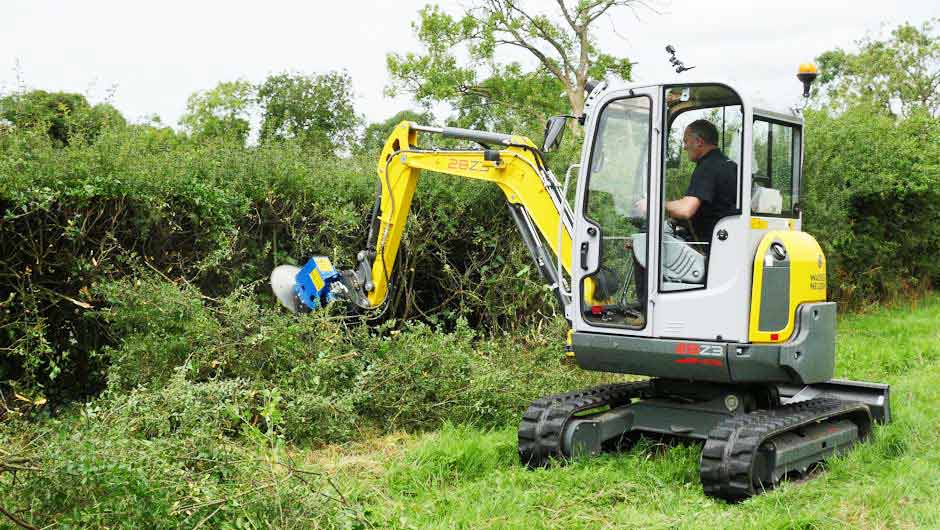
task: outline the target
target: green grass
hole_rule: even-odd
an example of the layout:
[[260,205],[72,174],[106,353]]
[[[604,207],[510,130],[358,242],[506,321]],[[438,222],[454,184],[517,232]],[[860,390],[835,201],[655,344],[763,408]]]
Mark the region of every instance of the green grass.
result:
[[940,409],[939,366],[931,367],[895,386],[894,423],[877,431],[875,440],[830,463],[828,469],[808,481],[786,485],[772,492],[734,506],[704,497],[697,476],[699,449],[697,445],[663,446],[643,441],[627,453],[580,461],[564,467],[529,472],[516,463],[515,432],[511,428],[490,432],[451,426],[416,439],[413,446],[392,457],[381,473],[355,477],[356,469],[344,468],[337,475],[352,478],[349,488],[358,495],[376,525],[424,528],[595,528],[599,527],[710,528],[940,528],[940,509],[931,503],[940,487],[940,448],[933,447],[940,434],[933,412]]
[[[156,393],[146,388],[105,396],[71,414],[41,421],[0,423],[0,459],[23,455],[38,472],[0,473],[0,506],[39,527],[88,528],[184,527],[217,528],[771,528],[940,528],[940,505],[934,501],[940,488],[940,384],[940,295],[932,295],[912,305],[848,315],[840,320],[836,371],[839,377],[890,383],[894,422],[876,430],[873,440],[832,461],[812,479],[789,484],[736,505],[704,497],[698,477],[699,445],[640,441],[627,452],[578,461],[562,467],[528,472],[517,461],[515,424],[499,424],[491,429],[448,423],[430,432],[399,432],[381,437],[366,429],[351,443],[316,448],[293,446],[267,424],[277,424],[279,396],[252,394],[243,380],[191,383],[178,375]],[[244,401],[260,400],[261,409],[247,408]],[[0,529],[10,522],[0,516]]]
[[883,380],[893,383],[898,376],[912,374],[940,360],[940,297],[931,295],[888,310],[876,309],[863,313],[850,314],[841,319],[838,329],[836,369],[836,377]]
[[[891,383],[894,423],[877,429],[874,440],[829,463],[827,469],[810,480],[786,484],[773,492],[733,505],[703,496],[697,473],[700,447],[696,444],[667,446],[642,441],[628,452],[537,471],[526,471],[517,462],[514,425],[490,432],[451,424],[436,432],[418,436],[395,437],[395,447],[391,451],[378,441],[379,450],[352,449],[358,464],[331,466],[342,459],[315,453],[310,459],[328,467],[363,507],[369,521],[379,527],[448,528],[590,528],[611,527],[690,528],[940,528],[940,509],[933,500],[940,489],[940,422],[937,418],[940,404],[940,298],[930,297],[913,306],[846,316],[839,323],[837,376]],[[371,461],[373,466],[359,466],[364,461]]]

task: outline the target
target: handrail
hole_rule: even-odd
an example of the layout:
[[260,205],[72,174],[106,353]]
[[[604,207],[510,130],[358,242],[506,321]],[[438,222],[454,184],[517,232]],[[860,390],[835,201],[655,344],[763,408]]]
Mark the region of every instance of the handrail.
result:
[[[558,281],[558,291],[567,306],[572,297],[573,287],[569,281],[567,291],[564,287],[564,278],[562,268],[562,259],[560,255],[556,261],[556,265]],[[571,164],[566,172],[562,190],[562,207],[567,204],[567,194],[572,170],[581,168],[581,164]],[[563,216],[559,215],[558,240],[557,248],[562,248],[563,235],[564,229]],[[571,233],[573,237],[574,232],[574,226],[571,226]]]

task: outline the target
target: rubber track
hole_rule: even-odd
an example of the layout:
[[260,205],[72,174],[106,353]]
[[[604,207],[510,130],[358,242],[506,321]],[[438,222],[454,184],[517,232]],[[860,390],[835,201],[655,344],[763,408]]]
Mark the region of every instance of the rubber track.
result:
[[564,453],[561,439],[565,426],[572,417],[579,412],[608,405],[614,407],[627,403],[633,398],[642,396],[650,387],[650,381],[635,382],[606,385],[572,392],[539,398],[532,403],[524,414],[518,430],[518,450],[521,463],[531,469],[546,467],[553,461],[563,461],[568,457]]
[[736,502],[773,488],[773,484],[754,484],[754,466],[758,449],[765,442],[775,436],[802,426],[843,416],[855,416],[861,414],[868,418],[868,426],[859,425],[860,439],[866,437],[871,428],[871,418],[869,409],[864,405],[828,397],[822,397],[769,410],[760,410],[744,415],[731,417],[723,421],[709,433],[701,455],[700,468],[700,478],[706,495]]

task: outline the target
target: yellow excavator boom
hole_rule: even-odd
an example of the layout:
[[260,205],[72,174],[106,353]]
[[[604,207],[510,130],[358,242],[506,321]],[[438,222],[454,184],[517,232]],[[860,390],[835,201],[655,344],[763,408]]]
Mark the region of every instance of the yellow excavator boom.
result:
[[[509,204],[522,206],[531,222],[548,245],[554,257],[563,256],[560,262],[569,275],[572,251],[569,227],[563,225],[562,216],[567,215],[557,182],[542,165],[536,146],[524,136],[508,136],[508,143],[497,150],[460,150],[420,149],[416,145],[418,131],[436,132],[436,128],[425,128],[404,120],[394,130],[385,143],[376,168],[381,185],[381,203],[374,259],[371,265],[372,290],[368,292],[369,305],[376,308],[383,303],[388,294],[389,282],[407,220],[419,175],[424,170],[495,183],[502,190]],[[559,224],[563,227],[559,239]]]
[[[385,142],[376,166],[379,188],[369,225],[368,247],[357,254],[357,265],[353,270],[336,271],[328,257],[315,255],[304,268],[281,266],[275,269],[271,279],[274,292],[284,305],[294,311],[318,309],[337,298],[346,299],[362,310],[383,309],[388,298],[395,264],[421,170],[495,183],[506,196],[509,211],[541,274],[553,289],[563,306],[569,296],[565,287],[565,274],[571,275],[573,215],[561,185],[545,164],[542,153],[531,140],[523,136],[446,127],[432,127],[404,121],[397,125]],[[432,134],[479,143],[483,149],[453,149],[423,148],[418,145],[418,133]],[[584,286],[586,299],[593,301],[597,288],[593,279],[587,279]]]

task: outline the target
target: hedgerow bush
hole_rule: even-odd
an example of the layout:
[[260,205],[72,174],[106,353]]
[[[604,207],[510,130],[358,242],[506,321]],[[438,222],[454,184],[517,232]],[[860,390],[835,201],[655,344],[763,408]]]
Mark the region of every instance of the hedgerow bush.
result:
[[153,271],[102,284],[90,293],[105,306],[94,314],[111,331],[113,344],[99,352],[109,360],[107,389],[97,398],[39,423],[15,418],[0,424],[0,506],[31,525],[73,527],[155,528],[189,526],[214,528],[285,527],[362,527],[369,516],[356,492],[295,454],[298,447],[364,439],[400,429],[423,430],[454,423],[490,428],[517,421],[519,411],[536,396],[600,382],[599,376],[559,364],[559,348],[565,329],[558,320],[533,326],[525,334],[485,336],[471,329],[466,319],[458,319],[452,331],[422,323],[369,327],[328,310],[299,318],[268,304],[260,305],[249,288],[212,300],[184,281],[172,282]]
[[8,512],[38,528],[52,524],[62,528],[168,528],[191,527],[211,528],[300,527],[362,527],[364,516],[358,502],[342,493],[349,486],[338,484],[290,453],[280,432],[282,405],[277,391],[256,392],[246,380],[191,382],[178,370],[161,391],[141,387],[125,393],[109,395],[61,417],[40,423],[15,420],[0,425],[0,438],[4,443],[0,463],[8,465],[0,476],[0,504]]
[[[222,297],[246,285],[265,303],[274,304],[265,280],[276,263],[300,263],[313,254],[330,255],[339,267],[351,267],[357,250],[365,247],[366,221],[375,194],[374,157],[366,155],[342,159],[283,141],[250,148],[224,141],[196,143],[165,129],[137,125],[106,128],[90,140],[78,135],[66,144],[54,141],[41,129],[7,127],[0,131],[0,278],[0,378],[28,399],[58,402],[103,389],[110,359],[101,353],[114,342],[110,325],[97,310],[106,304],[96,285],[147,270],[191,284],[194,296]],[[403,321],[414,318],[451,328],[461,316],[480,329],[512,331],[553,312],[550,297],[529,270],[529,260],[505,211],[504,200],[496,187],[428,173],[420,183],[395,274],[390,317]],[[180,356],[187,346],[167,330],[166,340],[177,343]],[[131,377],[149,377],[146,371]]]
[[[238,291],[220,300],[202,300],[194,288],[184,285],[179,287],[153,275],[106,284],[100,288],[111,307],[101,313],[118,342],[103,352],[110,360],[108,387],[112,395],[163,391],[176,376],[196,385],[233,381],[247,382],[243,392],[263,393],[278,390],[283,405],[279,431],[292,442],[321,443],[349,440],[359,433],[436,428],[444,422],[493,426],[516,420],[519,410],[537,396],[593,382],[598,377],[558,364],[565,328],[559,324],[524,335],[485,338],[470,328],[465,319],[459,319],[452,331],[422,323],[410,323],[396,329],[390,322],[376,329],[325,311],[298,318],[274,307],[259,306],[246,291]],[[153,409],[166,410],[167,401]]]
[[940,120],[920,110],[900,119],[866,107],[855,107],[837,115],[824,110],[808,113],[805,163],[806,229],[818,239],[828,257],[830,298],[851,305],[911,295],[936,285],[940,279],[940,261],[937,257],[940,246],[940,140]]

